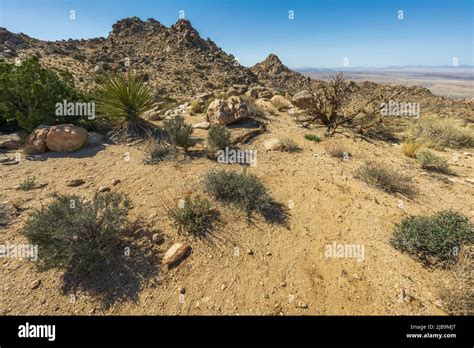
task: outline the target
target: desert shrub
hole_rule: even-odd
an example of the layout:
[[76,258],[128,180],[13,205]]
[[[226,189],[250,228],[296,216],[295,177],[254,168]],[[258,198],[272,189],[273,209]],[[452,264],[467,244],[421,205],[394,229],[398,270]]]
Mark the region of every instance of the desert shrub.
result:
[[448,162],[442,157],[436,155],[429,151],[421,151],[416,157],[422,168],[426,170],[447,174],[451,174],[452,172],[448,166]]
[[211,97],[209,98],[205,101],[203,106],[202,108],[203,112],[207,112],[209,106],[212,102],[213,101],[217,98],[214,97]]
[[304,138],[307,140],[316,142],[320,142],[321,140],[317,135],[311,134],[305,134]]
[[429,117],[421,118],[421,119],[413,125],[409,131],[409,138],[416,139],[424,139],[429,147],[440,149],[447,147],[455,148],[470,147],[474,146],[474,136],[471,129],[461,128],[456,124],[454,120],[446,118]]
[[282,151],[291,152],[296,152],[300,150],[299,146],[298,146],[294,140],[287,138],[281,139]]
[[220,201],[233,204],[249,214],[253,211],[263,211],[270,205],[271,199],[265,187],[257,177],[251,174],[239,173],[233,171],[217,170],[210,170],[204,178],[204,186],[207,192]]
[[6,203],[0,202],[0,226],[4,226],[7,225],[10,219],[11,212]]
[[471,290],[474,289],[474,246],[471,245],[462,247],[456,263],[453,267],[454,278],[454,282],[442,290],[441,297],[448,311],[452,315],[474,315],[474,291]]
[[329,155],[332,157],[343,159],[344,159],[351,155],[350,154],[348,150],[343,146],[339,144],[336,144],[332,145],[327,145],[325,148]]
[[411,216],[402,220],[395,228],[393,236],[390,241],[391,245],[400,251],[405,252],[415,257],[428,264],[442,264],[448,261],[456,260],[458,252],[463,244],[474,244],[474,230],[468,219],[459,213],[450,211],[443,211],[431,216]]
[[190,137],[193,132],[193,127],[184,123],[184,118],[180,116],[177,116],[164,121],[164,126],[166,135],[169,142],[177,146],[183,147],[186,152],[187,149],[195,144],[195,140]]
[[422,148],[423,144],[422,142],[418,141],[408,141],[403,144],[401,149],[403,154],[408,157],[412,158],[416,158],[416,155],[418,151]]
[[28,177],[23,181],[19,184],[18,188],[21,190],[26,191],[34,189],[36,186],[36,177],[34,176],[32,177]]
[[91,201],[86,201],[75,195],[63,195],[55,194],[52,202],[33,213],[22,230],[22,234],[33,244],[38,245],[39,252],[38,266],[40,270],[47,270],[53,268],[64,269],[78,277],[90,275],[97,271],[104,269],[117,253],[123,252],[118,246],[126,231],[127,218],[130,202],[126,197],[118,193],[107,192],[95,195]]
[[212,150],[223,150],[228,147],[232,144],[231,139],[231,134],[227,127],[220,125],[213,125],[210,129],[208,133],[208,143]]
[[371,186],[381,189],[388,193],[401,193],[409,196],[413,194],[413,191],[411,187],[411,180],[406,176],[400,174],[393,170],[372,162],[368,162],[356,171],[355,177],[365,182]]
[[191,103],[191,113],[194,114],[201,112],[201,107],[202,107],[201,103],[197,100],[193,100]]
[[176,226],[178,227],[179,231],[183,230],[186,232],[197,236],[205,234],[211,227],[214,219],[214,213],[209,202],[206,198],[196,197],[197,198],[186,197],[178,206],[171,209],[168,212],[169,217],[173,219]]
[[171,146],[163,141],[159,141],[154,139],[150,139],[146,144],[144,150],[145,155],[144,156],[144,164],[155,164],[165,160],[173,158],[175,155],[175,149]]
[[55,113],[56,109],[56,103],[66,100],[69,102],[76,102],[85,97],[75,90],[72,76],[64,72],[59,73],[53,70],[43,68],[41,65],[37,56],[33,56],[25,60],[18,66],[0,60],[0,128],[5,126],[18,127],[30,131],[42,124],[52,125],[60,123],[72,123],[80,124],[82,120],[80,117],[57,116]]
[[100,79],[96,86],[95,95],[97,102],[97,111],[102,116],[118,119],[121,123],[110,135],[113,140],[121,142],[123,141],[127,142],[133,139],[137,139],[153,137],[157,131],[156,126],[144,119],[143,115],[154,108],[155,104],[151,89],[143,81],[137,74],[128,74],[127,76],[121,75],[117,75]]

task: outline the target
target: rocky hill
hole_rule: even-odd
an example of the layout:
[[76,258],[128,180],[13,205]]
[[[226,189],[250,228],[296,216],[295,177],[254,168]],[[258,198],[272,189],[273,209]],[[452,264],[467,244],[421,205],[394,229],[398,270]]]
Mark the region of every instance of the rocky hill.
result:
[[307,89],[311,87],[311,79],[297,72],[291,70],[283,64],[279,58],[274,54],[270,54],[266,59],[250,68],[250,69],[265,86],[277,89],[293,92],[298,91],[303,89]]
[[170,93],[176,95],[190,95],[207,90],[212,90],[235,84],[255,84],[257,80],[250,70],[238,64],[234,57],[226,53],[210,39],[203,40],[188,20],[181,19],[169,28],[164,26],[154,19],[143,21],[135,17],[120,20],[114,24],[107,38],[97,38],[85,40],[66,40],[50,42],[33,39],[24,34],[14,34],[4,28],[0,28],[0,50],[7,59],[18,57],[23,58],[35,52],[40,54],[45,65],[70,71],[74,76],[78,85],[86,89],[90,89],[96,76],[110,72],[125,71],[129,68],[140,72],[152,85],[158,93]]

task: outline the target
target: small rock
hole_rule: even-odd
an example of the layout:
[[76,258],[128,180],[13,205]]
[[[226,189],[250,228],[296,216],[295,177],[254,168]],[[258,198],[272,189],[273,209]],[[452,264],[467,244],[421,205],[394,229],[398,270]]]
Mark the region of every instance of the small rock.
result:
[[121,180],[116,178],[115,177],[112,181],[112,186],[115,186],[121,182]]
[[101,186],[100,188],[99,186],[98,192],[106,192],[111,191],[110,187],[105,186]]
[[206,130],[209,129],[210,125],[210,123],[205,121],[204,122],[200,122],[192,125],[192,128],[195,129],[202,129]]
[[264,146],[267,151],[281,150],[282,146],[282,142],[278,139],[277,138],[273,138],[264,142]]
[[167,265],[175,263],[181,259],[190,248],[191,248],[189,244],[178,243],[174,243],[168,250],[165,254],[163,258],[162,263],[163,265]]
[[41,284],[41,280],[39,279],[37,280],[36,280],[32,283],[31,290],[37,289]]
[[301,300],[298,304],[298,307],[305,309],[309,307],[308,306],[305,302],[301,302]]
[[3,162],[2,165],[14,165],[19,164],[19,161],[13,160],[15,161],[11,161]]
[[227,286],[224,282],[221,286],[221,291],[224,291],[226,288]]
[[271,252],[267,252],[266,254],[267,256],[271,256],[273,254]]
[[286,282],[284,281],[280,283],[281,288],[282,287],[286,287]]
[[247,251],[246,251],[248,255],[253,255],[254,254],[252,250],[251,249],[247,249]]
[[85,182],[84,180],[80,179],[71,179],[66,181],[66,185],[70,187],[76,187],[84,184]]
[[21,144],[22,144],[22,140],[19,134],[17,133],[11,133],[13,134],[4,135],[0,135],[0,148],[16,149],[20,148]]
[[179,293],[181,294],[185,294],[186,290],[184,287],[179,287]]

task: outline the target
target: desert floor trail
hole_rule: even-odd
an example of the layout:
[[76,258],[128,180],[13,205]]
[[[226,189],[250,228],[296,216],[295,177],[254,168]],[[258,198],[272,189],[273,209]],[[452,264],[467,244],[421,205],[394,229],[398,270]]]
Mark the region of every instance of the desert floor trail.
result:
[[[276,201],[288,207],[288,227],[272,224],[255,215],[250,224],[243,213],[229,206],[217,205],[221,217],[212,244],[199,240],[191,241],[192,253],[176,267],[171,269],[156,269],[154,276],[141,281],[142,290],[135,298],[113,303],[107,308],[97,299],[82,291],[75,292],[75,303],[71,303],[71,294],[61,292],[61,271],[37,272],[33,262],[3,258],[0,270],[2,281],[0,308],[2,314],[267,314],[444,314],[436,289],[451,277],[450,273],[441,269],[429,269],[391,247],[388,242],[394,226],[403,217],[412,214],[429,214],[445,209],[453,209],[473,218],[474,188],[469,180],[474,163],[473,156],[461,155],[457,162],[450,162],[455,151],[449,150],[441,153],[452,165],[458,175],[450,181],[425,172],[404,157],[398,144],[379,142],[372,144],[339,135],[316,144],[304,139],[305,129],[299,127],[284,113],[279,113],[268,124],[266,132],[246,147],[257,150],[258,166],[245,168],[260,178]],[[2,189],[5,201],[15,205],[18,211],[14,220],[0,235],[0,243],[26,243],[18,232],[31,212],[49,199],[48,194],[55,192],[91,196],[102,186],[128,194],[133,203],[132,216],[143,218],[153,231],[159,231],[164,237],[164,244],[144,243],[145,248],[153,248],[158,259],[171,244],[185,238],[178,234],[166,215],[162,200],[176,203],[188,190],[197,191],[201,189],[200,179],[208,169],[222,165],[202,157],[183,158],[155,165],[143,165],[140,147],[107,144],[103,147],[84,149],[70,156],[37,155],[37,160],[22,160],[16,166],[0,166]],[[412,177],[418,194],[412,199],[386,194],[354,178],[352,173],[367,160],[376,160]],[[364,260],[325,257],[325,246],[334,242],[365,245]],[[302,149],[298,154],[264,150],[263,141],[275,137],[291,137]],[[347,147],[352,155],[348,161],[330,157],[323,146],[335,141]],[[21,178],[34,175],[45,186],[31,191],[16,190]],[[68,179],[83,179],[85,184],[76,188],[65,186]],[[228,164],[227,169],[244,170],[238,165]],[[187,121],[194,123],[199,116],[187,116]],[[121,182],[114,186],[110,184],[115,178]],[[180,295],[180,287],[185,288],[185,293]]]

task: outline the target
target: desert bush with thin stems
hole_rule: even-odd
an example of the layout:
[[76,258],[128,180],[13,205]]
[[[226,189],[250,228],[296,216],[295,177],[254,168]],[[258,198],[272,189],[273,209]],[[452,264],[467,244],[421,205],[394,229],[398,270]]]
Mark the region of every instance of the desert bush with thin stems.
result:
[[173,220],[179,231],[183,231],[196,236],[205,236],[206,232],[212,228],[212,224],[215,218],[215,214],[208,199],[200,197],[193,198],[188,196],[184,199],[175,207],[168,210],[168,216]]
[[416,158],[417,152],[423,147],[423,143],[420,141],[408,141],[403,144],[401,148],[403,154],[408,157],[412,158]]
[[355,177],[365,182],[371,186],[381,189],[386,192],[391,194],[396,193],[400,193],[409,196],[413,195],[414,192],[411,186],[411,179],[404,175],[400,174],[393,170],[373,162],[368,162],[355,172]]
[[447,161],[442,157],[436,155],[430,151],[425,150],[417,154],[417,160],[421,165],[422,168],[426,170],[446,174],[453,174],[449,167]]
[[231,134],[227,127],[220,125],[214,125],[209,129],[208,136],[208,143],[212,151],[213,150],[223,150],[227,147],[231,146],[232,143],[231,138]]
[[186,151],[196,143],[195,139],[191,137],[193,130],[192,126],[185,123],[184,118],[180,116],[177,116],[164,121],[165,134],[167,139],[170,143],[182,147]]

